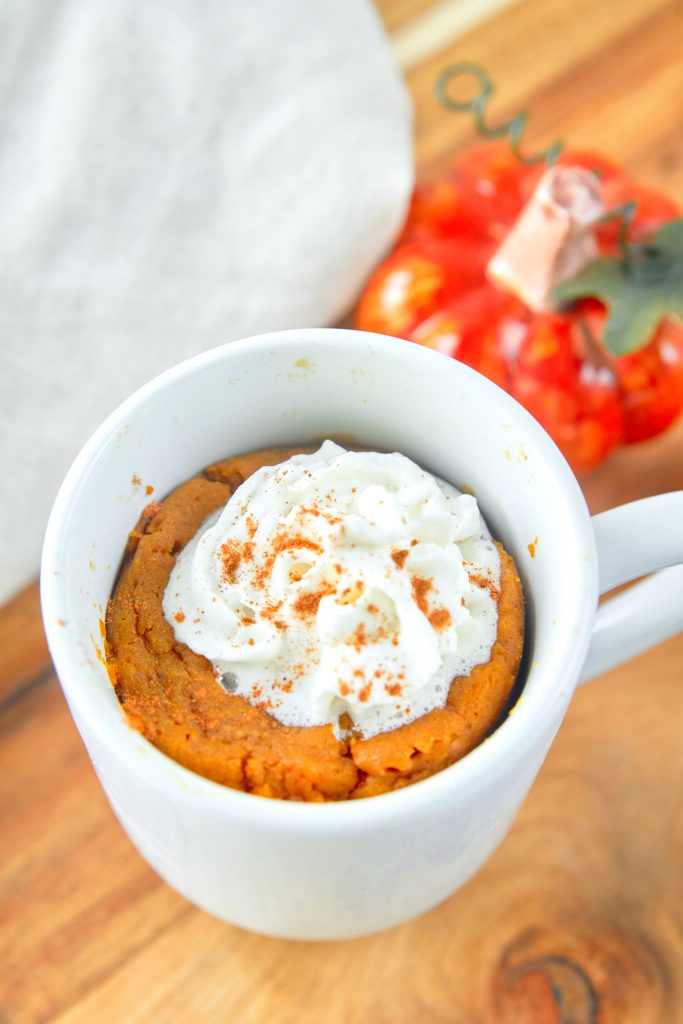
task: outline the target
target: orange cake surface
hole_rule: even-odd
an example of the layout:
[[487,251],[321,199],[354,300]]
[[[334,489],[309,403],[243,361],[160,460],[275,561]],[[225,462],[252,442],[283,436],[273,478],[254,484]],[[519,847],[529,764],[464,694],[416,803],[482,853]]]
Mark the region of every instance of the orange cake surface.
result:
[[497,634],[488,663],[477,665],[468,676],[453,678],[445,704],[408,724],[368,738],[350,732],[338,739],[332,725],[301,727],[283,726],[265,709],[223,688],[210,661],[179,642],[164,615],[162,599],[177,556],[210,514],[224,506],[238,485],[260,466],[277,464],[295,454],[295,450],[276,449],[229,458],[185,482],[160,503],[150,504],[130,536],[119,577],[107,609],[106,638],[108,668],[120,702],[131,725],[167,755],[194,772],[226,786],[267,797],[320,802],[373,796],[411,784],[447,767],[480,743],[499,722],[510,700],[522,656],[524,628],[524,599],[515,564],[499,543],[500,582],[494,593],[498,612]]

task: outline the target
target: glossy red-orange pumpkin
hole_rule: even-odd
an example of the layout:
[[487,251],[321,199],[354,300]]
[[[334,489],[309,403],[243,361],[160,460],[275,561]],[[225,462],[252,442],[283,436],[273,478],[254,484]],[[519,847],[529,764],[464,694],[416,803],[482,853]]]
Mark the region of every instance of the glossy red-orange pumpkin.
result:
[[[683,328],[666,319],[645,346],[630,355],[615,357],[601,343],[605,309],[596,299],[583,300],[558,313],[533,313],[519,299],[496,288],[486,277],[486,265],[536,187],[544,168],[522,166],[505,145],[493,144],[476,147],[459,159],[445,176],[416,190],[402,235],[393,253],[374,272],[359,302],[356,321],[359,328],[402,337],[433,348],[473,366],[514,395],[550,433],[576,472],[586,472],[604,460],[618,445],[644,440],[665,430],[683,408]],[[630,230],[630,240],[644,242],[664,223],[680,214],[670,199],[629,179],[614,162],[596,154],[570,150],[560,155],[560,163],[592,169],[601,179],[606,209],[611,209],[632,198],[638,208]],[[616,255],[618,224],[601,225],[596,235],[603,255]]]

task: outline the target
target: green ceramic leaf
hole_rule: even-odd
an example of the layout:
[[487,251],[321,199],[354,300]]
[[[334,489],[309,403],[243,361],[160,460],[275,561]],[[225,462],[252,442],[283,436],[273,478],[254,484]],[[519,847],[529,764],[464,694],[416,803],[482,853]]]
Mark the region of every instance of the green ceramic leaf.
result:
[[553,291],[553,298],[560,303],[567,303],[581,298],[594,297],[603,302],[608,310],[603,340],[608,351],[617,356],[628,354],[647,344],[664,318],[683,319],[683,218],[666,223],[642,250],[641,256],[632,255],[630,262],[623,258],[598,259],[590,264],[575,278],[556,287]]

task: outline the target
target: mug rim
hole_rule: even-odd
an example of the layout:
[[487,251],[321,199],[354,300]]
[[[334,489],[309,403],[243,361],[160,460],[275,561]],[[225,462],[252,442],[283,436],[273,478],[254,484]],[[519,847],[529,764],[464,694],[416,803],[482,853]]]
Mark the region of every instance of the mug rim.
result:
[[[219,813],[236,816],[255,824],[309,831],[353,828],[392,820],[450,794],[475,789],[477,778],[500,766],[560,701],[568,702],[586,654],[597,603],[598,579],[595,539],[583,493],[565,458],[543,428],[513,397],[469,366],[409,341],[351,329],[326,327],[293,329],[263,333],[217,346],[177,363],[136,390],[108,415],[77,454],[61,485],[50,514],[43,545],[40,580],[43,622],[54,667],[71,712],[87,718],[88,726],[105,748],[137,775],[144,773],[146,783],[166,792],[173,785],[173,798],[201,801]],[[524,695],[491,734],[458,761],[424,779],[401,788],[362,799],[315,803],[266,798],[230,788],[187,769],[150,743],[126,722],[124,710],[117,704],[120,716],[108,723],[80,707],[79,692],[90,669],[84,665],[68,629],[57,628],[64,578],[50,571],[53,554],[58,551],[69,526],[69,508],[90,465],[129,416],[154,395],[185,379],[238,355],[288,343],[313,347],[376,347],[392,359],[402,359],[406,364],[432,361],[435,371],[460,375],[492,397],[509,415],[522,423],[551,467],[563,500],[571,509],[576,547],[593,553],[573,624],[578,626],[569,644],[569,629],[564,630],[566,653],[563,687],[557,674],[541,667],[533,692]],[[144,763],[139,754],[140,741],[145,745]]]

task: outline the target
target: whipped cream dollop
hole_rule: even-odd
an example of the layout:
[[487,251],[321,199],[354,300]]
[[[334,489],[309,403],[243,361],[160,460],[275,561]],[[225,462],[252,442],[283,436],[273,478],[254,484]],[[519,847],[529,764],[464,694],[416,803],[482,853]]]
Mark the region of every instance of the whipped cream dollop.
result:
[[332,723],[339,732],[350,725],[366,737],[400,726],[445,703],[452,679],[487,661],[496,637],[500,559],[474,498],[437,479],[403,455],[347,450],[328,440],[315,453],[295,455],[281,464],[260,468],[237,489],[223,509],[208,519],[178,557],[164,595],[163,608],[177,639],[211,661],[224,687],[265,709],[284,725],[307,726]]

